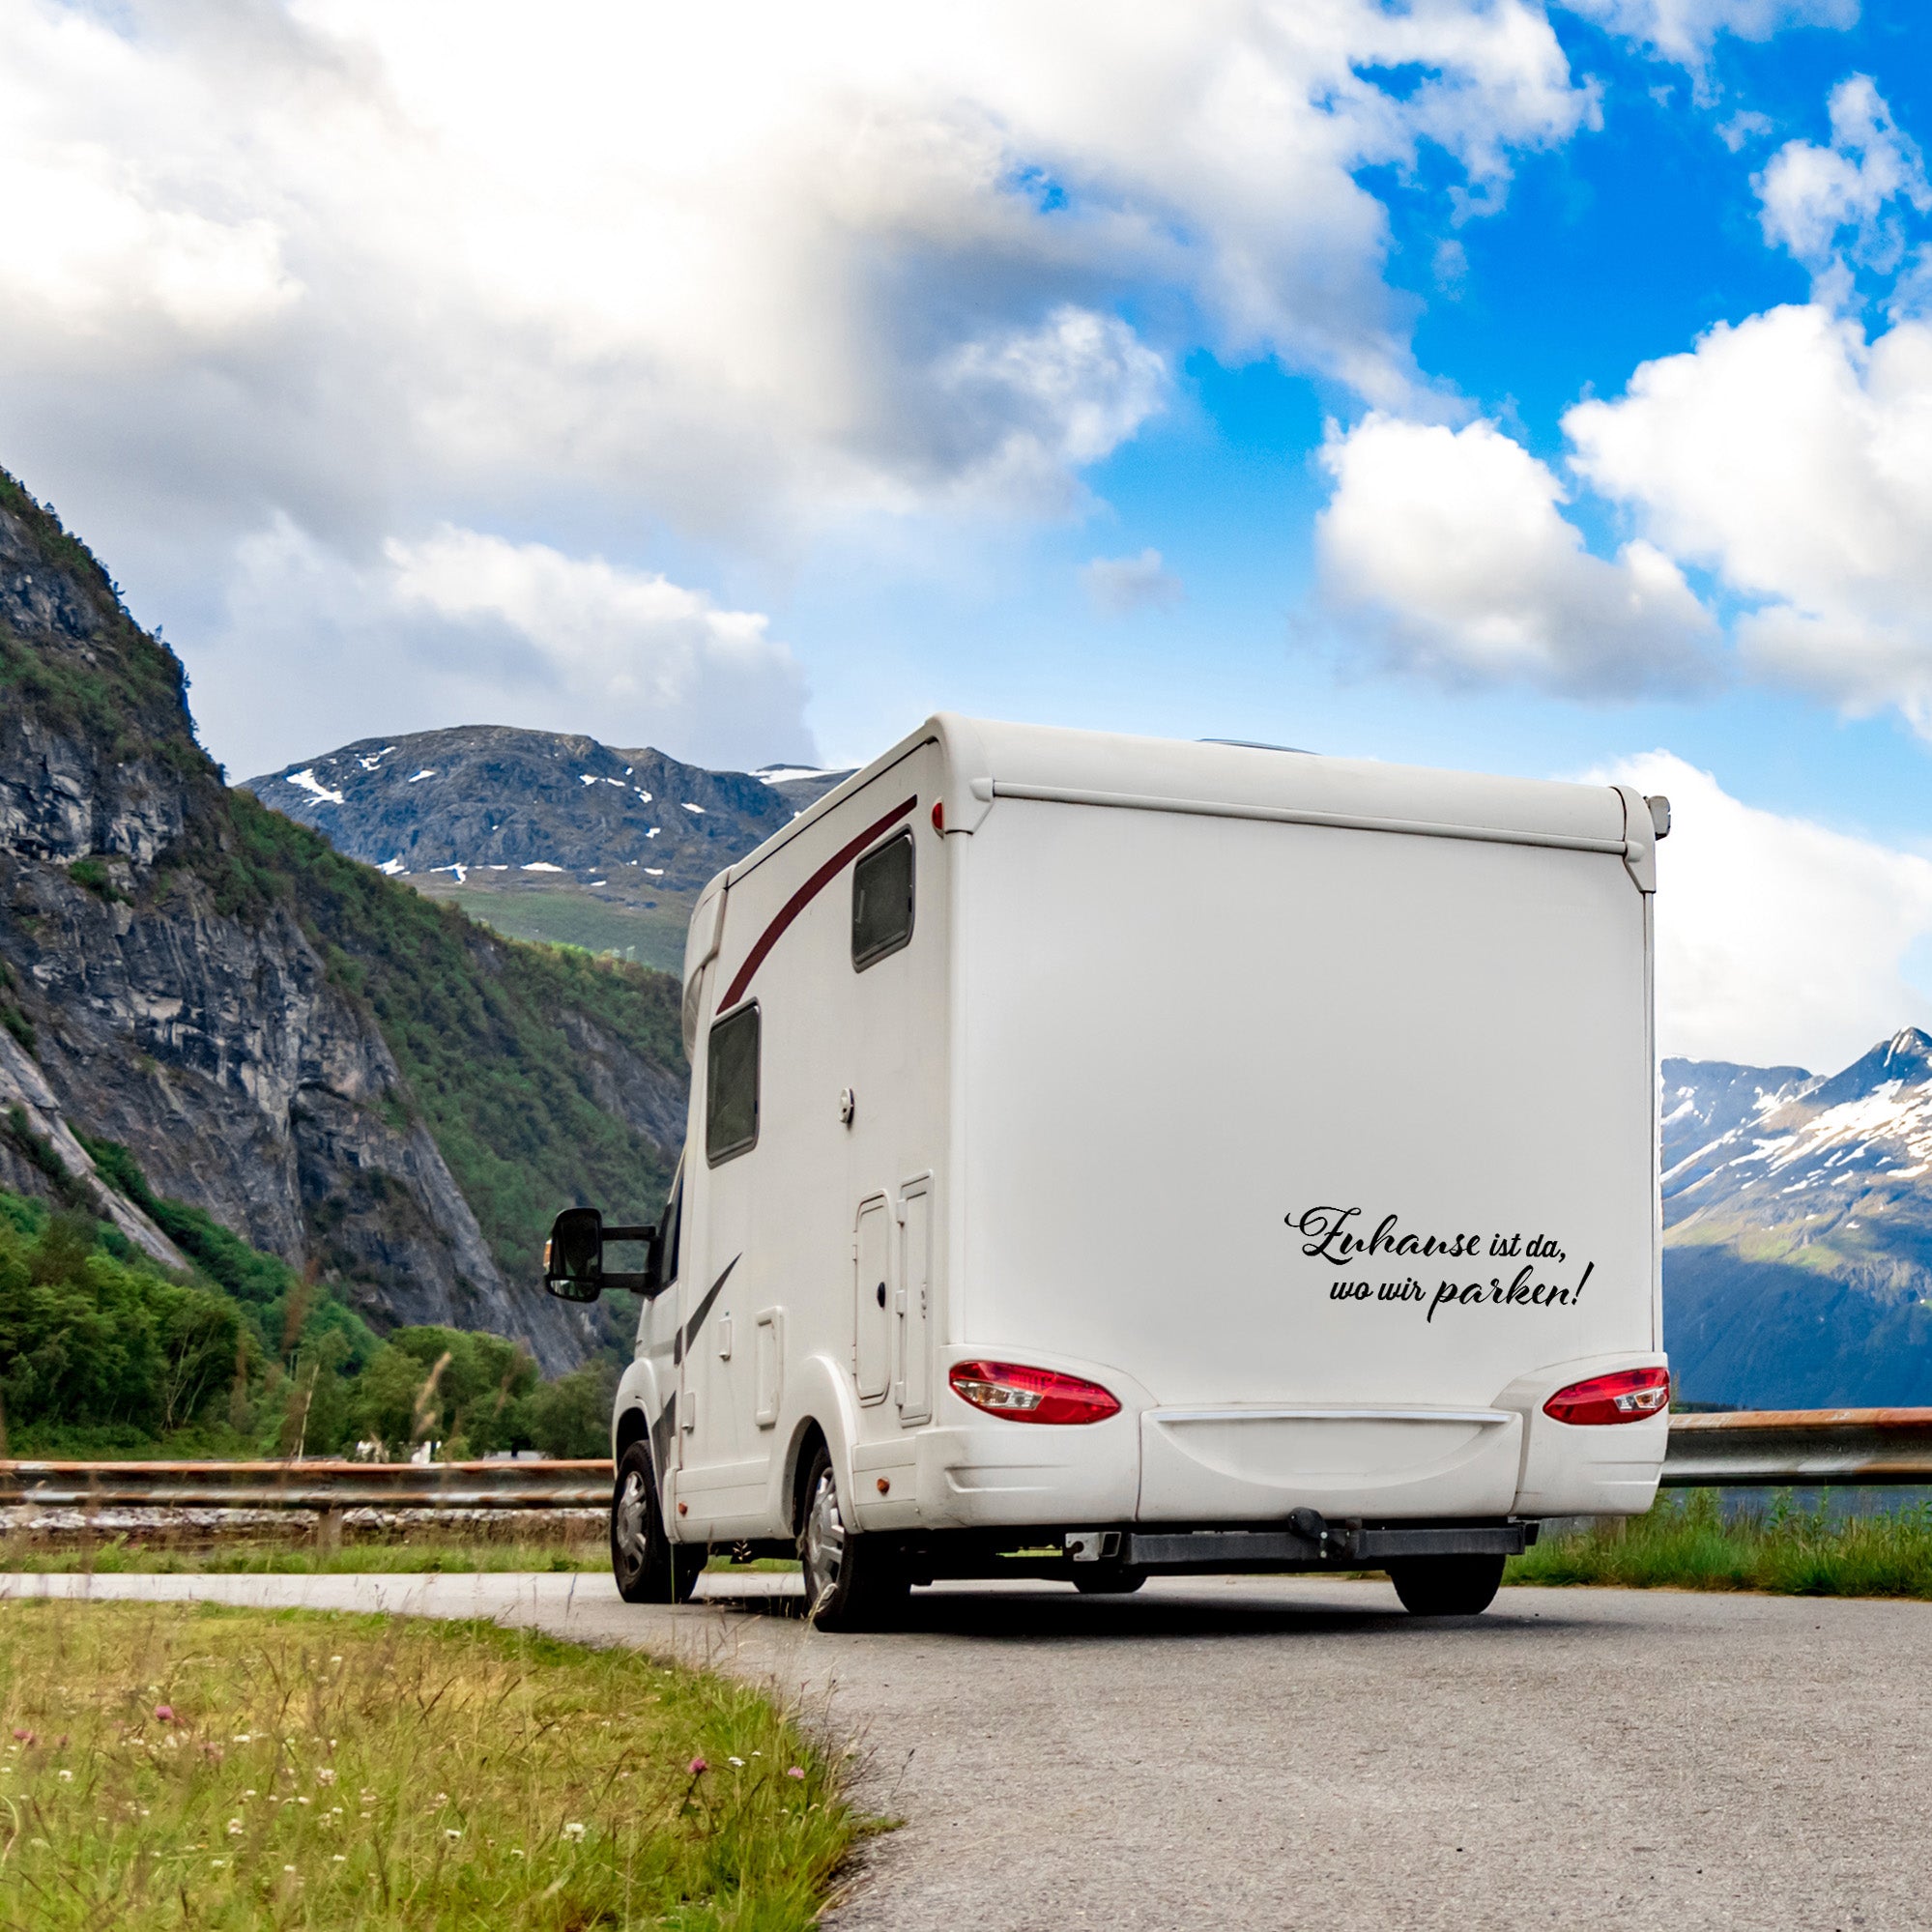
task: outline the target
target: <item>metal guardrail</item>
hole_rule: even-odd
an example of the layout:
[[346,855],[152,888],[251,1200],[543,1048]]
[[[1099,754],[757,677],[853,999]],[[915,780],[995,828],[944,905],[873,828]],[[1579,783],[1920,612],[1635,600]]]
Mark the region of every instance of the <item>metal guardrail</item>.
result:
[[1673,1414],[1662,1483],[1670,1486],[1805,1487],[1842,1485],[1932,1485],[1932,1408],[1919,1407]]
[[[0,1507],[72,1510],[138,1508],[336,1511],[356,1509],[496,1511],[502,1512],[604,1508],[610,1500],[613,1468],[609,1460],[494,1460],[431,1464],[377,1464],[315,1459],[285,1462],[155,1462],[0,1461]],[[1932,1484],[1932,1408],[1890,1408],[1674,1414],[1661,1482],[1668,1486],[1794,1487]]]
[[607,1507],[614,1476],[609,1459],[580,1460],[495,1460],[426,1464],[384,1464],[313,1459],[280,1462],[160,1462],[0,1461],[0,1506],[76,1510],[135,1507],[195,1509],[345,1511],[350,1509],[530,1511]]

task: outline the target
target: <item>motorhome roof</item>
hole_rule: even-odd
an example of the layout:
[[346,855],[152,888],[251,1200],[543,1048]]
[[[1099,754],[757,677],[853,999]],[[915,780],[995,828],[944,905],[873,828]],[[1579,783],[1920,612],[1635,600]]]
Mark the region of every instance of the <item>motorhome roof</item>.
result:
[[1189,741],[991,721],[939,712],[831,791],[713,882],[742,879],[875,777],[926,742],[938,742],[948,770],[944,788],[948,830],[970,830],[1000,796],[1410,831],[1622,851],[1627,838],[1626,796],[1612,786],[1512,778],[1311,755],[1283,757],[1279,749],[1213,740]]

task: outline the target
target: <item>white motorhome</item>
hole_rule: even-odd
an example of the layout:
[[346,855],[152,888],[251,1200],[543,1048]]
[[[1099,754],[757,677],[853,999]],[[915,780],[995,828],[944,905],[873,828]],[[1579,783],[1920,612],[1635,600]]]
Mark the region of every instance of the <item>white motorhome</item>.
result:
[[[577,1300],[620,1284],[648,1296],[614,1416],[613,1563],[627,1597],[683,1599],[710,1548],[800,1555],[815,1616],[833,1628],[887,1618],[910,1586],[941,1577],[1053,1574],[1094,1592],[1133,1590],[1147,1573],[1384,1568],[1419,1613],[1476,1612],[1546,1515],[1642,1512],[1652,1501],[1665,1447],[1668,1384],[1660,1336],[1652,981],[1655,855],[1669,808],[1623,787],[1504,780],[1222,743],[1171,742],[935,716],[706,886],[690,923],[681,1011],[693,1073],[687,1145],[661,1228],[609,1228],[591,1208],[559,1217],[545,1285]],[[640,1273],[604,1273],[604,1242],[649,1240]]]

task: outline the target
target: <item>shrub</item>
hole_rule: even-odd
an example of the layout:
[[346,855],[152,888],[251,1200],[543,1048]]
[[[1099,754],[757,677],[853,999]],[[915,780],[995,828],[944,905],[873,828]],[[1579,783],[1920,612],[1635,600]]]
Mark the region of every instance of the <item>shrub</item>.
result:
[[123,1262],[99,1249],[94,1224],[70,1212],[50,1216],[37,1239],[30,1240],[9,1222],[0,1225],[0,1392],[14,1428],[78,1424],[123,1426],[154,1437],[198,1420],[227,1385],[236,1355],[239,1325],[233,1303],[215,1290]]
[[598,1457],[610,1455],[611,1422],[617,1378],[614,1369],[605,1365],[591,1365],[540,1386],[530,1396],[525,1405],[525,1424],[533,1446],[546,1456],[558,1457]]

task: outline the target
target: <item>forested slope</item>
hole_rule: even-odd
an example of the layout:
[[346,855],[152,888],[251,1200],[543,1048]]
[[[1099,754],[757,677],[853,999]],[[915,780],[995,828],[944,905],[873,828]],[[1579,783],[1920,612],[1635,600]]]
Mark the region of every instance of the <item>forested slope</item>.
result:
[[195,1208],[239,1240],[325,1283],[374,1328],[441,1323],[521,1339],[551,1370],[594,1353],[617,1312],[565,1310],[535,1291],[539,1243],[554,1208],[582,1197],[644,1218],[660,1202],[680,1135],[684,1077],[674,983],[648,970],[508,942],[335,852],[317,835],[229,791],[194,739],[179,660],[132,621],[96,560],[13,479],[0,474],[0,1185],[24,1194],[78,1194],[164,1267],[189,1259],[84,1145],[120,1143],[154,1196]]

